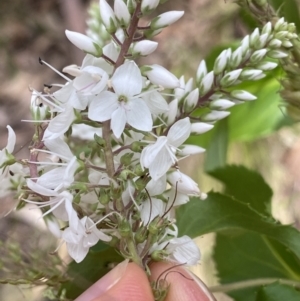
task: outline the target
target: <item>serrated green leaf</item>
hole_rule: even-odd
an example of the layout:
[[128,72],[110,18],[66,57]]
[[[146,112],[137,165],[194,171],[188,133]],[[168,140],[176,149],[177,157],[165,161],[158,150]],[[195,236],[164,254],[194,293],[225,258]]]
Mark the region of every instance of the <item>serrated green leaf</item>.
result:
[[210,171],[209,174],[215,178],[219,180],[224,184],[226,189],[225,192],[230,195],[239,200],[245,203],[249,203],[252,208],[265,215],[271,216],[271,204],[272,190],[264,180],[262,176],[256,172],[248,169],[246,167],[234,165],[227,165],[227,166]]
[[207,233],[224,231],[227,230],[237,230],[237,229],[250,231],[265,235],[278,241],[291,250],[299,259],[300,255],[300,232],[291,226],[284,226],[270,218],[267,218],[251,208],[249,205],[236,200],[230,197],[216,193],[209,193],[208,198],[204,201],[193,197],[190,202],[181,206],[177,214],[178,227],[180,235],[188,235],[191,237],[196,237]]
[[89,287],[108,272],[110,271],[110,264],[120,263],[123,259],[113,248],[108,246],[101,242],[100,242],[92,248],[91,248],[88,254],[82,262],[78,263],[74,261],[69,264],[67,272],[68,275],[72,280],[66,283],[61,286],[61,290],[66,289],[66,297],[72,299],[72,300],[76,298],[81,294]]
[[259,290],[255,301],[285,301],[283,300],[290,301],[299,301],[300,299],[300,292],[298,291],[294,288],[290,286],[278,283],[274,283],[260,288]]

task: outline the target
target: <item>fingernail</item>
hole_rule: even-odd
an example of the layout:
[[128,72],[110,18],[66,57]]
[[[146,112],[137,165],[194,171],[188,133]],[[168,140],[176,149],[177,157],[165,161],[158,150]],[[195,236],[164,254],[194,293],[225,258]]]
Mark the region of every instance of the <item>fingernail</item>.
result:
[[112,270],[103,277],[98,281],[99,285],[103,290],[103,294],[104,293],[110,289],[122,278],[125,273],[129,260],[127,259],[120,263]]
[[198,277],[193,273],[187,269],[185,267],[185,270],[194,281],[199,287],[204,294],[208,301],[216,301],[215,297],[213,295],[209,290],[205,284],[201,281],[199,277]]
[[109,290],[110,289],[122,278],[126,271],[127,266],[129,262],[129,260],[124,260],[124,261],[120,263],[113,269],[104,276],[98,281],[94,284],[86,291],[76,299],[73,301],[87,301],[92,300],[97,297],[99,297]]

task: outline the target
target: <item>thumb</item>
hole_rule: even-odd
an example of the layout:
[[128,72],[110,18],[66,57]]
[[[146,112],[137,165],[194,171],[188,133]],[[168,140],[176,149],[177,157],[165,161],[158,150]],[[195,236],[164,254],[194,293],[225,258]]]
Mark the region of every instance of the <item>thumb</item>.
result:
[[74,301],[154,301],[151,289],[149,285],[149,281],[145,273],[139,266],[134,263],[128,263],[128,260],[125,260],[108,273],[102,278],[94,284]]

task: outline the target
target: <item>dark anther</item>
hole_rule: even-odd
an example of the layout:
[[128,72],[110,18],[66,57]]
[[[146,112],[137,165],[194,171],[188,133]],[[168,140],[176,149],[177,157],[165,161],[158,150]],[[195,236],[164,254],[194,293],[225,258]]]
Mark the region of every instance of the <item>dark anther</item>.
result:
[[42,66],[43,64],[43,62],[41,58],[39,56],[39,62]]
[[44,84],[44,87],[46,87],[50,89],[52,88],[52,85]]

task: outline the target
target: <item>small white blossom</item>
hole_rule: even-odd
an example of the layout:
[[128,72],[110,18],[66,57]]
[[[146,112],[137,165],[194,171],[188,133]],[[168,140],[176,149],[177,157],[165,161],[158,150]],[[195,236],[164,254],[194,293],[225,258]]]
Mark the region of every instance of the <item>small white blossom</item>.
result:
[[149,172],[151,177],[156,180],[163,176],[169,169],[173,165],[178,161],[175,154],[178,147],[188,138],[190,134],[191,126],[189,118],[184,118],[176,122],[170,129],[167,136],[160,136],[155,143],[144,148],[141,154],[140,162],[143,167],[149,168]]
[[123,132],[126,124],[127,123],[134,128],[143,131],[150,131],[152,128],[152,117],[149,108],[139,94],[142,92],[142,77],[139,69],[134,62],[127,62],[118,68],[111,79],[111,84],[115,92],[105,91],[94,97],[91,102],[89,108],[88,115],[91,120],[103,122],[111,119],[111,128],[115,136],[119,139]]

